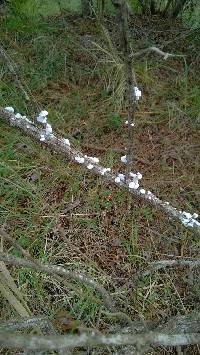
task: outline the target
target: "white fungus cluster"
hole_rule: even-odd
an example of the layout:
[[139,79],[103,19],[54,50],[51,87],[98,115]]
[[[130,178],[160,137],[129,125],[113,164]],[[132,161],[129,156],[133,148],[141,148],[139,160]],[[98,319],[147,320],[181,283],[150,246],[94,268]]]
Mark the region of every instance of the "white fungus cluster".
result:
[[88,159],[93,163],[99,163],[99,158],[95,157],[91,157],[86,155],[83,156],[87,159]]
[[197,213],[191,214],[187,212],[183,211],[185,212],[179,211],[181,214],[181,220],[184,225],[188,227],[194,227],[194,225],[199,226],[200,226],[200,222],[197,221],[198,215]]
[[125,155],[121,157],[121,161],[126,164],[128,160],[127,157],[127,155]]
[[[135,126],[135,123],[131,123],[130,126],[133,127]],[[126,120],[125,123],[127,126],[129,124],[128,120]]]
[[[15,115],[10,118],[13,120],[17,119],[15,120],[23,119],[27,121],[27,123],[33,124],[34,123],[25,116],[25,115],[23,116],[22,114],[18,113],[15,114],[14,112],[14,108],[12,107],[5,107],[5,110]],[[29,124],[28,126],[27,124],[27,128],[30,128]]]
[[41,142],[45,141],[45,137],[42,133],[40,136],[40,140]]
[[128,184],[129,184],[129,188],[132,189],[138,189],[139,187],[139,180],[143,179],[142,178],[142,174],[138,172],[137,174],[130,172],[130,180]]
[[105,175],[107,173],[111,172],[111,168],[102,168],[101,173],[100,171],[101,175]]
[[51,125],[48,123],[46,123],[46,127],[45,131],[47,135],[51,134],[53,131]]
[[87,167],[89,170],[93,169],[94,167],[94,165],[92,164],[88,164]]
[[44,142],[47,137],[53,136],[52,134],[53,130],[51,124],[50,125],[47,121],[48,111],[44,110],[42,110],[37,117],[37,122],[41,123],[41,124],[45,125],[44,129],[44,133],[42,135],[41,133],[40,140],[42,142]]
[[85,160],[84,157],[77,156],[73,159],[76,159],[74,160],[80,164],[83,164]]
[[14,114],[14,108],[12,107],[5,107],[5,110],[9,112]]
[[145,189],[141,189],[138,191],[142,194],[145,194],[146,190],[145,192]]
[[125,175],[121,173],[119,173],[115,178],[115,182],[118,183],[124,182],[125,180]]
[[48,113],[46,110],[42,110],[44,111],[41,111],[37,117],[37,122],[45,124],[47,123],[47,119]]
[[134,97],[136,100],[139,100],[141,96],[141,92],[137,87],[133,87],[133,91]]
[[22,118],[22,115],[20,113],[16,113],[18,114],[15,114],[15,118],[18,119]]
[[[43,142],[45,141],[47,137],[53,137],[53,133],[52,135],[53,130],[51,124],[50,125],[47,121],[48,111],[44,110],[42,111],[41,111],[37,117],[37,122],[38,122],[44,125],[44,129],[43,133],[40,134],[40,141]],[[14,108],[10,106],[6,107],[5,106],[5,110],[13,114],[11,118],[13,120],[18,120],[22,119],[26,121],[27,123],[26,128],[29,129],[32,127],[28,124],[34,124],[34,122],[33,122],[26,117],[19,113],[14,114]],[[67,145],[70,146],[70,143],[68,139],[62,139],[62,142]]]
[[92,162],[88,164],[87,167],[90,170],[94,168],[94,165],[93,164],[99,163],[99,159],[95,157],[90,157],[86,155],[83,156],[85,157],[77,156],[74,158],[76,162],[80,163],[78,164],[82,164],[86,161],[84,160],[88,160]]
[[151,199],[156,197],[154,195],[151,191],[147,191],[147,197],[149,200],[153,200]]
[[70,142],[69,139],[67,139],[63,138],[62,140],[64,144],[70,146]]

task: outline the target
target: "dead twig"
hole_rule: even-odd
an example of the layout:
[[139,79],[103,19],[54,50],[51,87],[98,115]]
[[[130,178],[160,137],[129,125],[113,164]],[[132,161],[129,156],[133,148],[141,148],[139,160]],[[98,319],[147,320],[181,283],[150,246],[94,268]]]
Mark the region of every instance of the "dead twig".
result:
[[152,47],[147,48],[139,51],[135,53],[131,53],[130,57],[133,58],[139,58],[143,56],[152,52],[158,54],[158,55],[163,57],[164,60],[166,60],[171,57],[174,57],[185,58],[185,55],[174,54],[162,51],[162,50],[156,47],[152,46]]
[[192,260],[188,260],[179,259],[175,260],[162,260],[150,262],[149,265],[151,269],[152,270],[148,270],[142,274],[145,276],[149,275],[152,271],[159,271],[167,268],[178,267],[182,267],[187,266],[185,267],[195,268],[200,267],[200,259]]
[[12,244],[19,252],[21,252],[22,255],[27,258],[31,258],[30,254],[23,248],[21,247],[19,243],[17,243],[17,241],[13,238],[2,228],[0,228],[0,236],[2,236],[4,240],[6,240]]
[[[18,321],[13,320],[3,323],[0,327],[0,346],[8,348],[23,348],[29,350],[57,350],[72,349],[76,347],[101,346],[125,346],[130,345],[135,346],[139,349],[148,346],[173,346],[194,345],[200,343],[200,313],[193,312],[184,316],[177,316],[173,317],[164,324],[158,324],[158,322],[134,321],[131,328],[121,328],[118,326],[111,330],[111,332],[116,331],[119,333],[104,335],[94,330],[87,329],[87,332],[84,332],[79,335],[55,336],[45,336],[19,335],[14,333],[2,332],[6,330],[20,330],[29,328],[40,324],[48,327],[49,320],[45,317],[26,318]],[[125,354],[126,352],[121,352]]]

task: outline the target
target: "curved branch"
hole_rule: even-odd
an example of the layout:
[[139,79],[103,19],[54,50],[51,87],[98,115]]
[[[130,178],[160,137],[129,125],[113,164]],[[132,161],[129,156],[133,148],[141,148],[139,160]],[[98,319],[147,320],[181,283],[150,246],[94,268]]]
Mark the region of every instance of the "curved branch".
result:
[[94,288],[94,289],[100,293],[107,308],[108,308],[112,311],[115,311],[114,303],[111,297],[107,292],[104,287],[98,284],[93,280],[82,274],[70,271],[63,267],[39,262],[37,259],[35,262],[31,260],[28,260],[23,258],[17,257],[4,253],[0,251],[0,261],[4,261],[5,264],[16,266],[21,266],[23,267],[35,269],[37,271],[41,272],[46,273],[49,275],[57,275],[72,279]]

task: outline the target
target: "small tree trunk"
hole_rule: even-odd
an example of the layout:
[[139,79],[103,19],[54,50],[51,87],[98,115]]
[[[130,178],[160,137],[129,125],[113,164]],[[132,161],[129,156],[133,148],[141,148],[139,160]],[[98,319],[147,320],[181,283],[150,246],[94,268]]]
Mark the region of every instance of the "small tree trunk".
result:
[[177,0],[175,5],[173,6],[172,15],[173,18],[177,18],[178,16],[182,11],[184,7],[184,6],[188,0]]
[[156,5],[154,0],[151,0],[150,5],[150,12],[152,15],[156,14]]
[[90,16],[91,12],[91,5],[92,1],[90,0],[81,0],[81,5],[83,18],[84,17]]
[[[170,18],[176,18],[182,12],[184,7],[187,2],[193,2],[190,0],[168,0],[164,10],[161,12],[160,13],[162,16],[166,16]],[[142,12],[146,14],[150,14],[155,15],[153,14],[159,13],[159,7],[157,2],[154,0],[138,0],[140,5],[142,9]]]
[[105,0],[97,0],[97,8],[98,14],[101,18],[102,17],[104,16],[105,6]]
[[143,15],[145,13],[146,9],[144,2],[144,0],[138,0],[139,3],[141,7]]
[[168,0],[168,1],[162,14],[163,17],[167,16],[169,11],[170,5],[172,4],[173,0]]
[[134,117],[136,106],[134,95],[134,89],[135,79],[132,67],[131,50],[129,35],[128,18],[128,9],[127,4],[125,0],[111,0],[117,11],[118,21],[120,31],[120,44],[123,57],[125,78],[125,98],[127,114],[128,122],[128,144],[126,157],[127,161],[126,170],[126,177],[127,183],[130,178],[131,166],[133,162],[134,135],[134,131],[131,124],[134,124]]

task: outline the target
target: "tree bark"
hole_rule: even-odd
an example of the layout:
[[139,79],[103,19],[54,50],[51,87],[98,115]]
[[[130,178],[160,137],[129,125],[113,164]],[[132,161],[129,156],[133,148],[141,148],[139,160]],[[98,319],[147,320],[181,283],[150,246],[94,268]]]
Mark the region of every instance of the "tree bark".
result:
[[141,349],[144,345],[163,346],[179,346],[200,344],[200,333],[180,334],[171,334],[152,332],[134,335],[135,334],[117,334],[103,335],[94,331],[90,333],[82,333],[79,335],[61,335],[43,336],[31,335],[13,334],[0,332],[0,344],[1,348],[16,349],[23,348],[33,350],[43,350],[73,349],[77,347],[111,346],[135,345]]
[[91,12],[92,0],[81,0],[82,15],[83,17],[87,17],[91,15]]
[[[160,13],[162,16],[166,16],[170,18],[177,18],[180,13],[182,12],[185,5],[189,0],[168,0],[168,1],[163,11],[161,12]],[[142,10],[143,13],[154,15],[154,14],[159,13],[159,8],[155,0],[139,0]]]
[[174,6],[173,5],[172,14],[171,16],[174,18],[177,18],[180,13],[182,12],[184,7],[188,0],[176,0],[176,2]]

